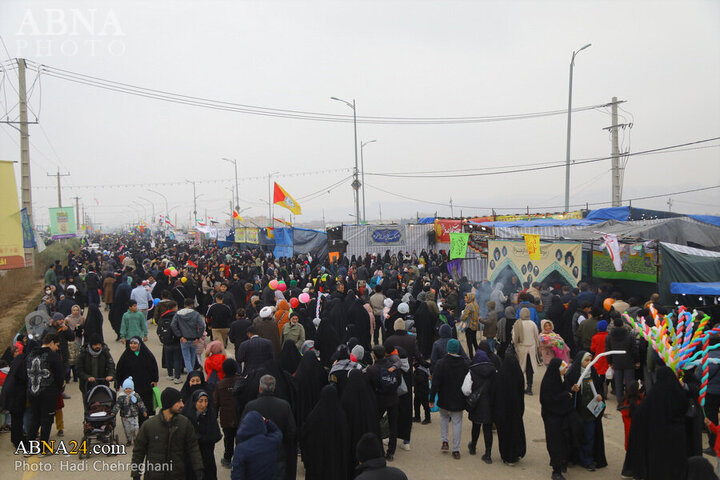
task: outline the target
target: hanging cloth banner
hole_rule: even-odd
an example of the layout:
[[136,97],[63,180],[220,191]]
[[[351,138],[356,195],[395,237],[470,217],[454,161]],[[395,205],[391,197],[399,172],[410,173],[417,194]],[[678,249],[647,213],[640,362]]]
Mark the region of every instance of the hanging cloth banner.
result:
[[21,213],[19,209],[13,162],[0,161],[0,207],[0,270],[5,270],[26,267],[23,246],[23,231]]
[[467,246],[469,237],[469,233],[449,233],[450,243],[450,260],[459,259],[464,259],[466,255]]
[[607,248],[615,269],[618,272],[622,271],[622,267],[623,263],[621,257],[620,250],[620,246],[618,240],[617,235],[611,234],[603,234],[603,239],[605,240],[604,247]]
[[540,236],[537,234],[522,234],[525,240],[526,246],[530,260],[541,260],[540,243]]

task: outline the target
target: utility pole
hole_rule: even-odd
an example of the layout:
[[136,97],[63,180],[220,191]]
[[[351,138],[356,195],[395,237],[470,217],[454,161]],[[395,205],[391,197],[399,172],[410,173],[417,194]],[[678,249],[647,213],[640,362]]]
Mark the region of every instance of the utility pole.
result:
[[612,179],[612,207],[618,207],[622,205],[622,187],[623,169],[620,165],[619,136],[618,130],[621,128],[631,127],[633,124],[618,124],[618,105],[624,101],[618,101],[617,97],[613,97],[611,104],[611,113],[612,125],[603,129],[609,130],[611,134]]
[[672,212],[672,209],[673,201],[671,197],[667,199],[668,211],[668,212]]
[[450,199],[450,204],[451,214],[451,218],[455,218],[454,217],[453,202],[451,197]]
[[61,188],[61,182],[60,178],[62,177],[69,176],[71,175],[69,173],[65,174],[60,174],[59,169],[58,169],[56,174],[45,174],[48,176],[57,178],[57,185],[58,203],[58,207],[62,207]]
[[80,220],[79,199],[80,199],[77,195],[76,197],[72,197],[75,201],[76,224],[76,230],[80,228]]
[[192,184],[193,188],[193,203],[194,207],[193,212],[194,217],[192,225],[195,225],[195,222],[197,222],[197,206],[196,199],[197,201],[196,190],[196,183],[197,182],[193,181],[186,180],[186,182]]
[[[31,179],[29,148],[29,137],[27,107],[26,84],[25,70],[26,66],[24,59],[18,59],[18,82],[20,125],[19,124],[21,155],[21,194],[22,208],[25,208],[28,215],[31,221],[31,228],[33,223],[32,206]],[[25,249],[26,266],[30,266],[34,265],[34,249]]]
[[571,134],[572,104],[573,75],[574,63],[576,55],[587,48],[591,46],[591,44],[587,44],[578,50],[573,52],[570,64],[569,73],[568,113],[567,126],[566,149],[565,193],[565,213],[569,212],[570,184],[570,156]]

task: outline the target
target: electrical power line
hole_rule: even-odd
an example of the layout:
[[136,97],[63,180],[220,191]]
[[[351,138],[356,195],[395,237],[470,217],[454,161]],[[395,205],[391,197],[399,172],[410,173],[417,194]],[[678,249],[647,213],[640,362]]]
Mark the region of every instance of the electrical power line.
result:
[[[514,167],[513,169],[500,171],[479,173],[469,173],[473,170],[462,170],[463,173],[433,174],[424,174],[427,172],[407,173],[392,173],[366,172],[365,174],[370,176],[404,178],[447,178],[466,177],[489,176],[516,173],[525,173],[534,171],[565,167],[565,161],[549,164],[539,164],[539,166],[527,168],[520,168]],[[652,154],[682,147],[720,140],[720,136],[706,139],[674,145],[625,154],[627,156],[638,156]],[[608,160],[614,158],[611,156],[580,160],[575,160],[570,163],[573,165],[579,165],[593,163]],[[492,168],[505,168],[503,167],[489,167]]]
[[[461,205],[454,203],[452,205],[448,203],[430,201],[411,197],[393,192],[371,185],[366,182],[365,185],[369,187],[387,194],[408,200],[414,201],[419,203],[458,208],[464,208],[480,210],[524,210],[528,207],[499,207],[477,206]],[[720,185],[714,185],[712,186],[702,187],[694,189],[632,198],[622,200],[628,202],[658,198],[697,192],[720,188]],[[600,205],[612,204],[612,201],[606,201],[602,202],[594,202],[570,205],[570,207],[580,207]],[[542,209],[553,209],[564,208],[564,205],[556,205],[554,206],[534,206],[533,210]]]
[[[48,76],[84,85],[136,96],[192,106],[256,115],[294,119],[329,122],[353,122],[353,116],[347,115],[274,108],[229,102],[185,95],[118,82],[32,62],[27,61],[29,67]],[[434,124],[458,124],[496,122],[537,118],[568,114],[566,109],[503,115],[456,117],[412,117],[390,116],[357,116],[357,123],[376,124],[425,125]],[[574,108],[574,112],[586,111],[603,107],[605,104]]]

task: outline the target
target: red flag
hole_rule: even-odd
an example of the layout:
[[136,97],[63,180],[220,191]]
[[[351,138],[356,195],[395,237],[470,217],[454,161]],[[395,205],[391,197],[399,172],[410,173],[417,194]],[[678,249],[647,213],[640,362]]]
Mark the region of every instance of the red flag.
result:
[[195,268],[199,268],[198,267],[195,263],[190,260],[188,260],[187,263],[187,265]]

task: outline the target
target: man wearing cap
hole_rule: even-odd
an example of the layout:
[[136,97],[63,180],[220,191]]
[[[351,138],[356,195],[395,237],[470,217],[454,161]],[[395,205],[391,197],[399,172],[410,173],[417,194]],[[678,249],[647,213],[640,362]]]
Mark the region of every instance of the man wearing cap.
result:
[[280,334],[277,324],[273,317],[273,307],[265,306],[259,311],[259,316],[254,319],[253,324],[257,329],[257,333],[260,337],[271,341],[273,354],[275,358],[279,357],[281,347]]
[[[383,344],[385,348],[386,352],[392,352],[398,347],[402,347],[407,352],[409,364],[413,366],[414,359],[418,357],[419,353],[416,340],[416,336],[407,333],[405,322],[402,318],[398,318],[393,324],[394,334],[388,337]],[[401,303],[398,308],[399,312],[404,304],[407,308],[407,304]]]
[[132,478],[139,478],[144,470],[144,480],[165,479],[185,479],[188,471],[193,470],[196,480],[203,480],[203,464],[193,425],[188,418],[180,414],[184,405],[179,391],[169,386],[161,394],[162,414],[153,416],[142,424],[135,440],[132,455]]
[[[460,459],[460,448],[463,413],[466,403],[461,387],[469,370],[468,363],[459,353],[461,345],[457,339],[452,339],[447,342],[447,356],[438,361],[434,369],[430,398],[434,399],[437,394],[441,423],[441,436],[442,440],[441,451],[445,454],[449,449],[448,429],[450,420],[452,420],[453,443],[452,450],[453,458]],[[434,407],[434,402],[431,402],[430,407]]]

